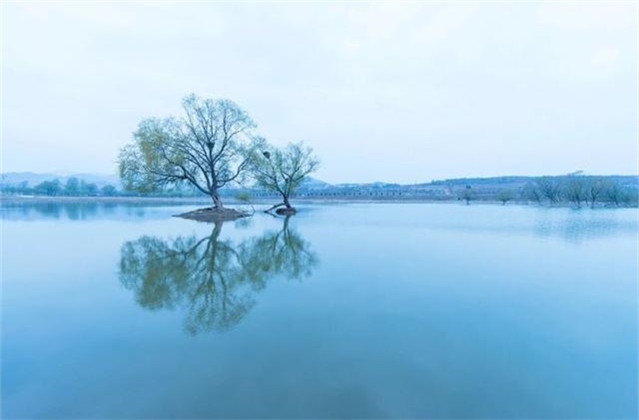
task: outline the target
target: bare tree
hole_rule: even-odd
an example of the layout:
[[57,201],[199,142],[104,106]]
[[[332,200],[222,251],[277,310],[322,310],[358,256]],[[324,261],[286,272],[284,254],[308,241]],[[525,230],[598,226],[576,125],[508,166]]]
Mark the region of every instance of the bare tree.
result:
[[546,198],[552,204],[557,203],[560,199],[560,195],[561,191],[559,183],[555,177],[546,176],[535,179],[535,183],[542,197]]
[[609,183],[602,178],[596,177],[598,178],[589,178],[587,182],[586,189],[587,200],[590,202],[590,207],[595,207],[596,203],[601,197],[607,188]]
[[522,198],[526,199],[526,200],[535,202],[539,204],[541,203],[543,197],[541,192],[536,183],[527,183],[523,188],[521,192]]
[[515,196],[515,193],[510,189],[503,188],[505,189],[501,189],[497,192],[496,197],[502,204],[502,205],[506,205],[509,201],[513,200]]
[[290,144],[281,149],[270,146],[264,148],[261,153],[255,152],[252,161],[252,174],[259,185],[281,195],[282,201],[268,209],[267,212],[280,207],[286,207],[281,213],[294,213],[295,209],[290,205],[290,197],[308,176],[319,167],[319,161],[313,152],[312,148],[305,146],[302,142]]
[[467,185],[460,191],[459,196],[460,198],[466,201],[466,204],[469,205],[471,200],[474,198],[474,193],[471,186]]
[[126,190],[153,191],[169,185],[188,183],[211,198],[216,209],[224,207],[218,193],[221,188],[240,179],[249,162],[249,151],[256,146],[252,132],[256,125],[248,114],[232,101],[226,100],[203,99],[191,94],[182,101],[184,115],[179,118],[157,119],[153,118],[142,121],[133,136],[133,142],[122,149],[119,158],[119,172]]
[[562,193],[566,200],[572,203],[578,207],[581,207],[581,203],[587,199],[588,184],[586,179],[584,176],[576,174],[577,175],[569,175],[564,178],[562,185]]
[[615,206],[619,206],[623,200],[624,191],[619,182],[613,181],[607,185],[604,193],[606,200],[615,205]]

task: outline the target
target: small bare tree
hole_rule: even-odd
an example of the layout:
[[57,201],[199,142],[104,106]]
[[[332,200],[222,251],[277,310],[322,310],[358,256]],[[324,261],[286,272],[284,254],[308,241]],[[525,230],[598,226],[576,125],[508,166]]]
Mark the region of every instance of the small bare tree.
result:
[[607,201],[615,205],[615,206],[619,206],[623,200],[624,191],[618,181],[612,181],[606,186],[605,190],[604,195]]
[[559,183],[555,177],[547,176],[543,176],[535,180],[536,187],[537,187],[542,197],[546,198],[551,204],[557,203],[560,199],[561,191]]
[[563,181],[562,186],[562,193],[566,200],[572,203],[577,207],[581,207],[581,203],[587,199],[588,183],[585,177],[577,174],[578,175],[570,175],[566,177]]
[[499,190],[496,195],[497,200],[498,200],[503,204],[501,205],[506,205],[509,201],[513,200],[515,196],[515,193],[510,189],[505,188]]
[[471,200],[474,198],[474,193],[471,186],[467,185],[460,191],[459,196],[460,198],[466,201],[466,204],[469,205]]
[[286,207],[278,213],[294,213],[295,209],[290,205],[290,197],[308,176],[319,167],[319,162],[312,149],[300,142],[290,144],[284,148],[276,148],[272,146],[265,147],[261,152],[256,151],[252,158],[252,175],[260,186],[275,192],[281,196],[282,201],[268,209],[267,213],[279,207]]
[[523,199],[534,202],[540,204],[543,198],[542,194],[536,183],[529,182],[522,188],[521,195]]
[[239,180],[249,162],[249,151],[257,145],[252,135],[255,124],[248,114],[232,101],[226,100],[203,99],[191,94],[183,100],[184,115],[180,118],[152,119],[143,120],[134,134],[133,142],[122,149],[119,158],[119,172],[126,190],[152,191],[171,185],[188,183],[211,198],[216,209],[224,208],[219,193],[220,189],[228,184]]
[[586,195],[591,207],[595,207],[596,203],[601,197],[607,188],[608,182],[602,178],[589,178],[586,187]]

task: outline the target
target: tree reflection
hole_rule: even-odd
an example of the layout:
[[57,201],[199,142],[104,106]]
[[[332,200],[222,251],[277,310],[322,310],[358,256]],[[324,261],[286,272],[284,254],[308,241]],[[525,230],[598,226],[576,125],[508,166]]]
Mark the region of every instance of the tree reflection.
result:
[[216,223],[210,235],[203,238],[192,236],[167,240],[156,237],[145,236],[126,243],[122,246],[119,275],[121,283],[128,289],[133,290],[137,301],[142,307],[153,310],[165,308],[182,308],[186,309],[185,328],[191,334],[212,330],[222,331],[234,327],[251,309],[255,303],[254,296],[264,288],[269,280],[278,275],[301,280],[310,274],[318,260],[307,242],[288,227],[288,219],[285,219],[281,230],[252,238],[236,244],[228,240],[220,240],[222,223]]

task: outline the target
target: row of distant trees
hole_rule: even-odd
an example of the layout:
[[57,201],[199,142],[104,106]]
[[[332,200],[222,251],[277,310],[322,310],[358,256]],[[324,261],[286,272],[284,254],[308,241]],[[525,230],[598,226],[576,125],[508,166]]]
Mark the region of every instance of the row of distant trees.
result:
[[29,185],[26,181],[16,184],[7,184],[0,187],[2,192],[8,194],[34,195],[55,196],[115,196],[123,194],[114,185],[105,185],[101,187],[94,183],[89,183],[76,177],[72,177],[67,179],[64,183],[57,179],[47,180],[33,186]]
[[[639,190],[635,187],[625,186],[618,180],[611,177],[589,176],[578,173],[560,176],[545,176],[536,178],[526,184],[521,188],[499,188],[489,193],[483,193],[481,199],[489,199],[499,201],[503,204],[513,201],[522,201],[548,205],[563,205],[568,204],[574,207],[620,206],[637,206],[639,199]],[[460,188],[457,195],[459,200],[465,200],[467,204],[473,200],[480,199],[479,189],[470,185]]]
[[[547,205],[570,205],[577,207],[615,206],[620,207],[639,205],[639,192],[638,185],[628,185],[613,177],[607,177],[576,175],[548,176],[530,179],[526,184],[522,183],[518,186],[500,185],[462,184],[458,187],[449,186],[449,190],[456,194],[451,195],[469,203],[473,201],[498,201],[504,204],[511,202],[526,202]],[[143,193],[132,191],[119,190],[113,185],[98,186],[77,178],[70,178],[65,182],[55,179],[42,182],[34,186],[29,185],[26,181],[16,184],[0,184],[0,191],[5,194],[82,197],[87,196],[91,197],[140,196],[188,197],[203,196],[201,192],[188,187]],[[330,198],[377,198],[384,199],[401,197],[405,199],[442,199],[442,195],[405,190],[403,194],[392,188],[388,189],[381,188],[375,192],[363,189],[350,190],[325,188],[320,190],[305,190],[301,193],[307,197]],[[253,197],[274,197],[273,192],[263,188],[247,188],[245,189],[228,189],[224,191],[224,196],[234,196],[238,199],[249,200]]]
[[598,205],[612,205],[616,206],[637,205],[637,189],[624,187],[620,182],[610,178],[583,175],[577,173],[564,176],[555,177],[544,176],[536,179],[534,183],[528,184],[523,191],[525,198],[532,202],[552,204],[567,203],[577,207],[587,206],[594,207]]

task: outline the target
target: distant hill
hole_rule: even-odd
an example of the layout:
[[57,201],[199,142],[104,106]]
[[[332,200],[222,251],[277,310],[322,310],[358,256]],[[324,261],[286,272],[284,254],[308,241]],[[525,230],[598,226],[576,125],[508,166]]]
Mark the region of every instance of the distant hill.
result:
[[331,184],[325,182],[312,177],[308,177],[308,178],[304,180],[301,186],[301,188],[312,189],[317,189],[328,188],[332,186]]
[[[539,177],[525,176],[501,176],[499,177],[473,178],[458,178],[442,180],[435,180],[430,183],[418,184],[416,186],[448,185],[448,186],[471,185],[523,185],[536,179]],[[603,177],[607,179],[619,182],[623,185],[633,186],[639,184],[639,177],[631,175],[597,175],[579,174],[582,176],[587,177]],[[560,178],[568,175],[560,175],[552,177],[556,178]]]
[[373,182],[371,183],[345,183],[335,184],[334,187],[339,188],[396,188],[401,186],[400,184],[380,182]]

